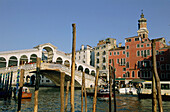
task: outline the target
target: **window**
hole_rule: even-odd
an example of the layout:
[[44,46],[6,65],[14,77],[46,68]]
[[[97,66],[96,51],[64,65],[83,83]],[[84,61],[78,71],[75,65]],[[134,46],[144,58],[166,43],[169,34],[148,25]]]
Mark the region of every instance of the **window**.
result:
[[100,54],[98,51],[96,55],[99,56]]
[[144,57],[147,57],[147,54],[145,49],[144,52]]
[[145,89],[151,89],[151,84],[145,84]]
[[137,48],[141,47],[139,46],[141,45],[137,44]]
[[166,70],[170,70],[170,64],[166,64]]
[[162,56],[165,52],[164,51],[160,51],[160,53]]
[[126,46],[126,49],[129,49],[129,46]]
[[112,62],[110,58],[109,61],[110,64]]
[[114,52],[114,55],[116,55],[116,52]]
[[145,38],[145,34],[143,34],[143,38]]
[[137,51],[137,56],[140,56],[140,51]]
[[119,59],[117,59],[117,63],[119,64]]
[[126,39],[127,42],[131,42],[131,39]]
[[150,47],[150,44],[147,44],[147,47]]
[[119,55],[119,52],[117,52],[117,55]]
[[99,58],[97,58],[97,65],[99,62]]
[[139,38],[135,38],[135,41],[139,41]]
[[104,64],[102,69],[105,70],[106,68],[106,66]]
[[160,70],[165,70],[165,64],[161,64],[160,68],[162,69]]
[[123,73],[123,77],[126,77],[125,73],[124,75]]
[[138,71],[138,77],[140,77],[140,71]]
[[107,53],[104,51],[103,54],[104,55]]
[[110,57],[112,54],[112,52],[110,52]]
[[161,79],[165,79],[166,77],[165,73],[161,73]]
[[143,54],[143,51],[141,51],[141,56],[145,56]]
[[143,45],[141,45],[141,48],[143,48]]
[[126,63],[126,68],[129,68],[129,62]]
[[50,80],[46,80],[46,82],[50,82]]
[[132,73],[132,77],[135,77],[135,74],[133,70]]
[[125,51],[123,51],[123,54],[125,54]]
[[126,71],[126,68],[123,68],[123,71]]
[[147,50],[147,55],[150,55],[150,50]]
[[129,52],[127,52],[126,55],[126,57],[129,57]]
[[130,77],[130,73],[128,71],[127,73],[127,77]]
[[170,90],[170,85],[168,84],[161,84],[161,89],[168,90]]
[[106,61],[105,57],[103,57],[103,63],[107,62]]
[[137,68],[140,68],[141,66],[140,61],[138,61],[137,64]]
[[159,55],[159,51],[156,51],[156,55]]
[[164,57],[160,57],[160,61],[164,61]]

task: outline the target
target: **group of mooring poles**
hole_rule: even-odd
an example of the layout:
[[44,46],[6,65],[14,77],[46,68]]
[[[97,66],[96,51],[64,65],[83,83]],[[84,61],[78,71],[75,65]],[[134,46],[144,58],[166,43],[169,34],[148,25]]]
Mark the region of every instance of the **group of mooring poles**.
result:
[[2,97],[6,100],[8,97],[10,99],[12,95],[12,82],[13,72],[11,71],[12,72],[5,73],[1,73],[0,76],[0,92],[5,93],[1,95],[4,95],[0,97]]

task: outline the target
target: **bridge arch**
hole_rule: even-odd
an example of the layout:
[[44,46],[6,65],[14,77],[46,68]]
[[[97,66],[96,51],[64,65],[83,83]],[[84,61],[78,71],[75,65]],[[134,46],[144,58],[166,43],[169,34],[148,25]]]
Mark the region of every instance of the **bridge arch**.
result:
[[16,56],[11,56],[9,59],[8,67],[15,66],[17,66],[18,62],[18,60]]
[[37,56],[36,54],[31,54],[30,59],[30,63],[36,63],[37,59],[36,60]]
[[7,63],[5,58],[4,57],[0,57],[0,68],[6,67],[6,63]]
[[85,73],[89,74],[89,69],[87,68],[85,68]]
[[82,71],[83,73],[83,66],[80,65],[78,68],[78,71]]
[[93,76],[95,76],[95,71],[93,69],[91,72],[92,77]]
[[66,61],[65,59],[64,64],[66,67],[70,67],[70,63],[67,59]]
[[62,64],[63,62],[62,58],[60,57],[58,57],[56,61],[56,64]]
[[26,55],[22,55],[20,58],[20,65],[25,64],[29,63],[28,62],[28,57]]

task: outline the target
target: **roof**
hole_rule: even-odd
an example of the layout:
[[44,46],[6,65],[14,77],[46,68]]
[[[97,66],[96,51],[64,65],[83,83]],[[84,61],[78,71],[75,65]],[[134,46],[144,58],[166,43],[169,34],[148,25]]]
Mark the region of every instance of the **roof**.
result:
[[125,39],[133,38],[140,37],[138,36],[135,36],[126,38]]
[[119,50],[125,50],[125,47],[123,46],[121,47],[113,48],[108,51]]

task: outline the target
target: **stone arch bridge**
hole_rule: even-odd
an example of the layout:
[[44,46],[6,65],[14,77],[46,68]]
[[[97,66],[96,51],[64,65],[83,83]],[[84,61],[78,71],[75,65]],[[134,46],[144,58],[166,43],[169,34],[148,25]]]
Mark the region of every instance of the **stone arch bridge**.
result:
[[[60,84],[60,72],[65,72],[66,76],[66,80],[65,83],[68,80],[70,80],[71,72],[71,57],[69,56],[65,53],[57,50],[57,47],[56,47],[49,43],[45,43],[47,44],[42,44],[37,46],[32,49],[20,50],[10,51],[0,52],[0,73],[2,73],[4,74],[8,72],[13,71],[14,74],[12,83],[14,84],[16,83],[17,71],[19,69],[25,69],[25,77],[24,79],[26,83],[28,78],[30,78],[33,73],[35,77],[35,73],[32,72],[36,70],[36,58],[39,57],[42,59],[41,66],[41,75],[46,77],[52,81],[57,85]],[[80,86],[82,81],[82,72],[85,72],[86,83],[86,87],[90,87],[90,85],[94,85],[95,75],[96,71],[94,67],[91,66],[76,60],[75,77],[76,83],[75,81],[76,86]],[[103,80],[99,80],[99,84],[104,82],[101,81]],[[43,85],[43,82],[39,82],[42,83]]]

